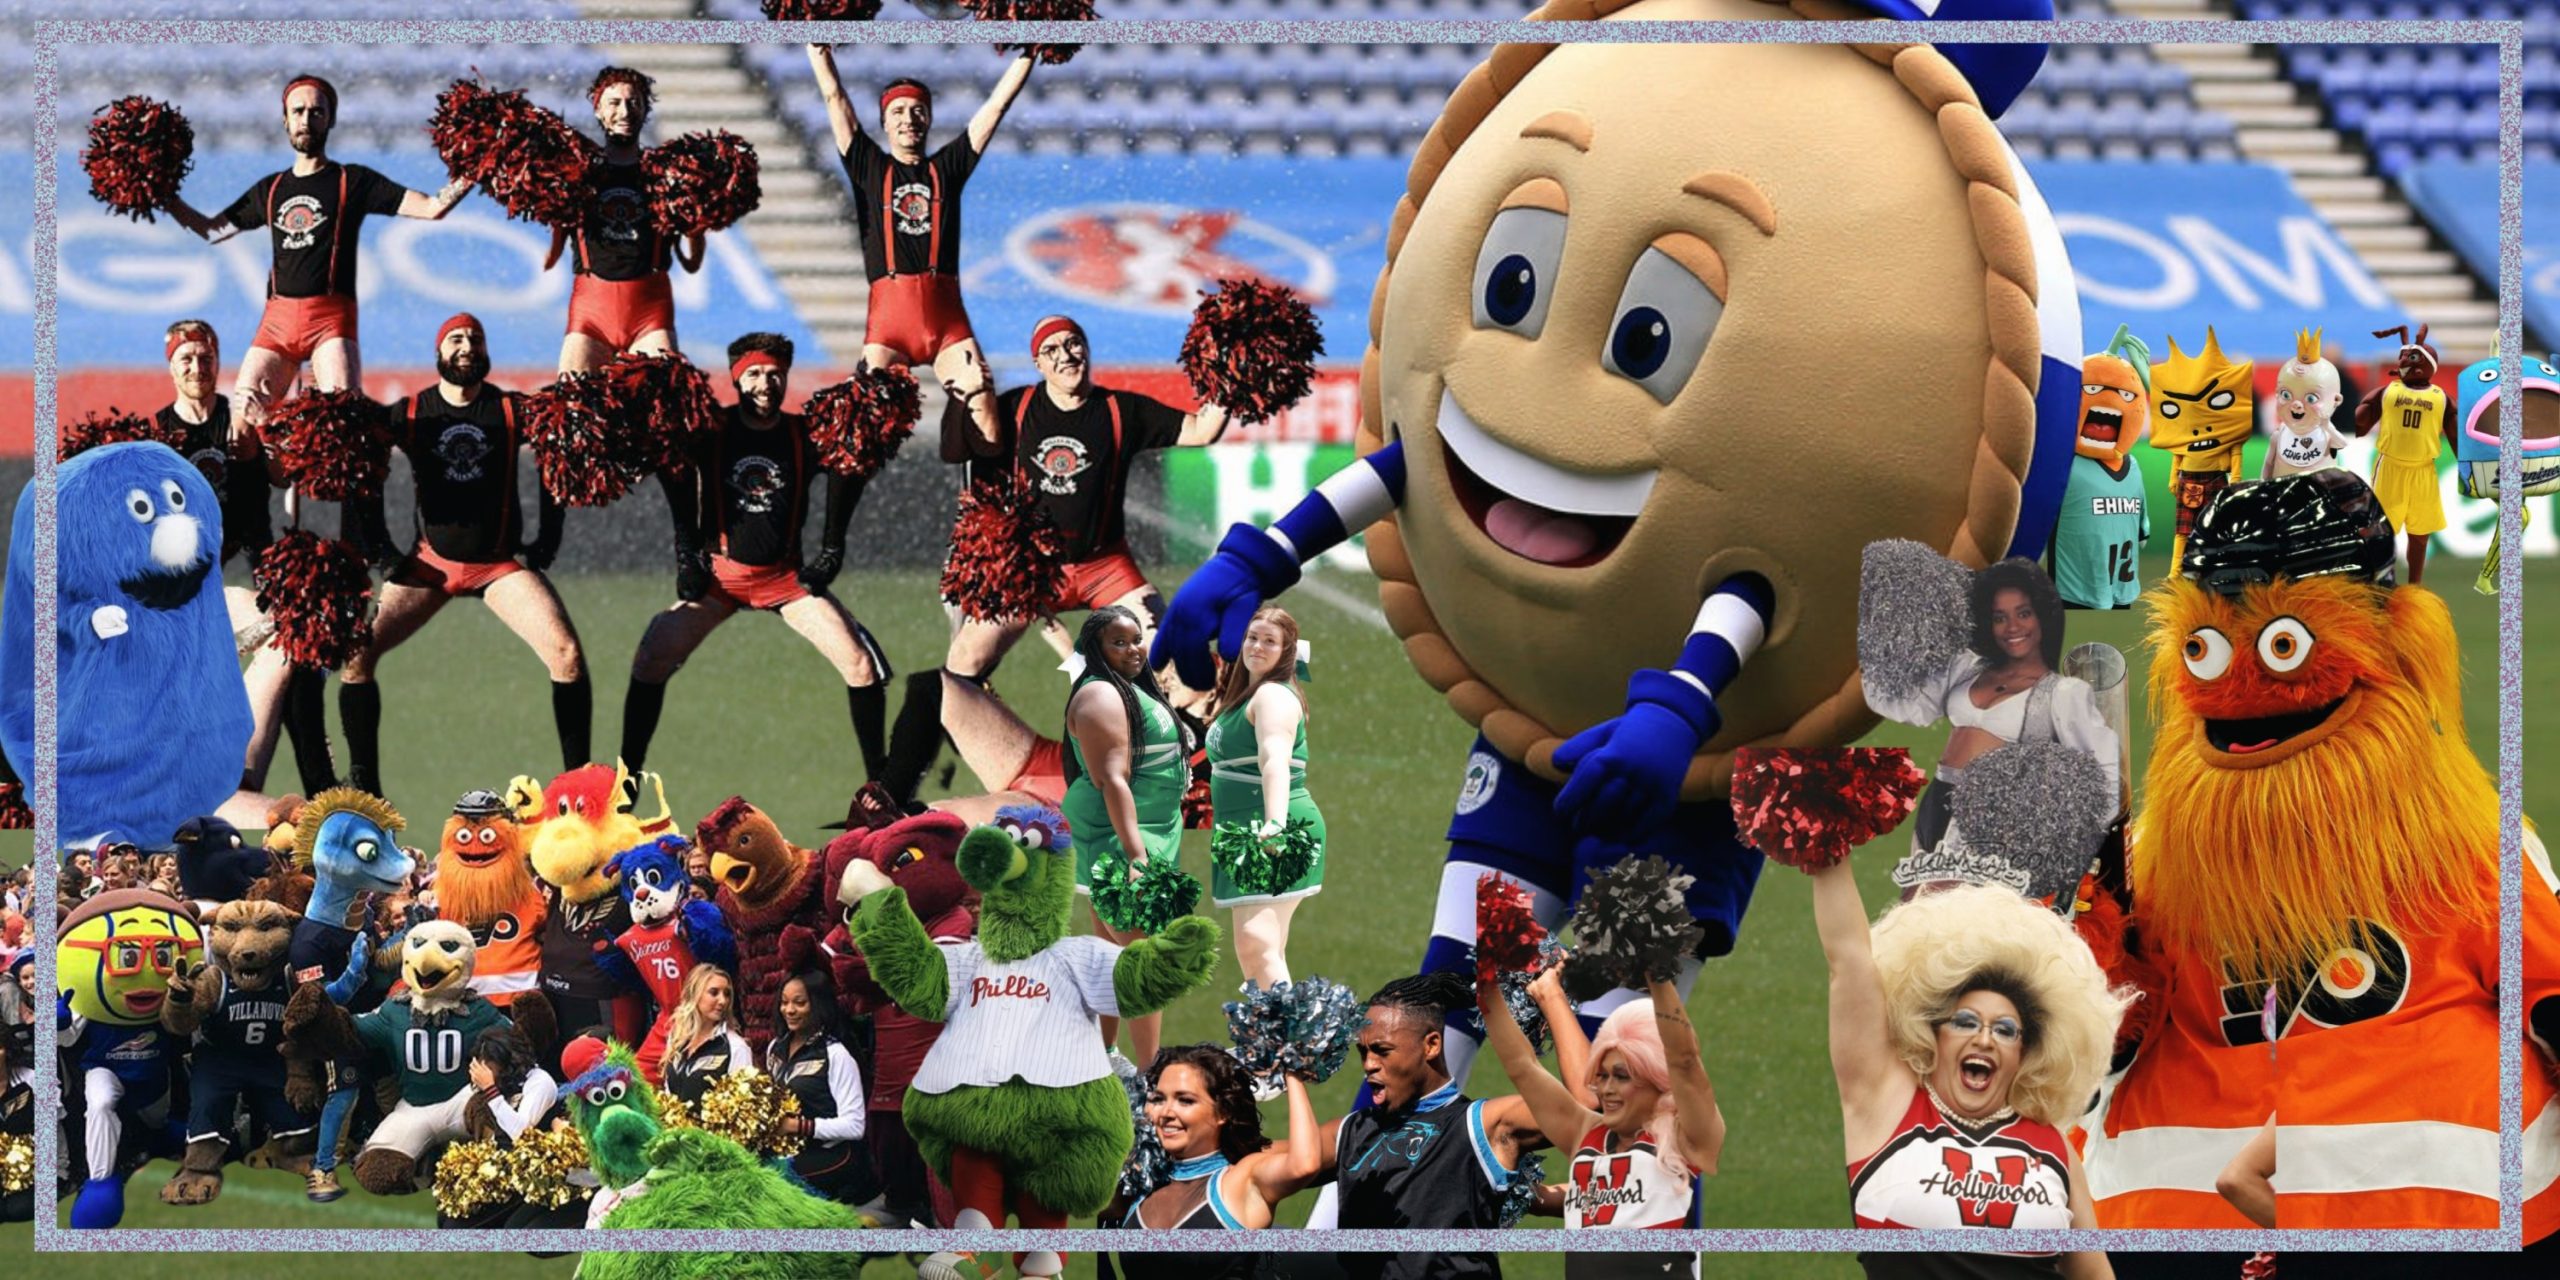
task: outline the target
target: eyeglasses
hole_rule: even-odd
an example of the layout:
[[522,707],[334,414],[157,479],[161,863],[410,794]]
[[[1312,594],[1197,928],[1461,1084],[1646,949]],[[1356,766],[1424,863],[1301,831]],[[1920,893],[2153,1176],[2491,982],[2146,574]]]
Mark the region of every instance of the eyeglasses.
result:
[[160,934],[144,934],[100,940],[65,940],[58,945],[67,948],[101,952],[104,956],[106,974],[111,977],[125,977],[140,973],[146,966],[163,975],[174,973],[176,960],[180,951],[195,952],[202,950],[203,942]]
[[1088,345],[1080,340],[1070,338],[1044,347],[1038,356],[1044,363],[1055,364],[1061,363],[1071,357],[1082,357],[1088,352]]
[[[2023,1039],[2022,1025],[2015,1019],[2005,1015],[1991,1019],[1989,1026],[1993,1040],[2005,1044],[2017,1044]],[[1979,1014],[1968,1008],[1956,1012],[1942,1024],[1967,1037],[1982,1032],[1985,1024]]]

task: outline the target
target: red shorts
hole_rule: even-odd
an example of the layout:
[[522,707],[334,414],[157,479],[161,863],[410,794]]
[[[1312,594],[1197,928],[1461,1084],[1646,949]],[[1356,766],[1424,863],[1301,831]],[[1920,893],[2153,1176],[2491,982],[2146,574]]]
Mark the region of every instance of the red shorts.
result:
[[437,554],[422,540],[391,575],[390,582],[432,590],[447,596],[477,596],[493,583],[527,569],[514,558],[488,563],[466,563],[450,560]]
[[963,303],[958,277],[936,274],[887,276],[870,284],[864,343],[887,347],[912,365],[930,365],[944,349],[974,337]]
[[798,565],[749,566],[715,554],[711,559],[714,578],[713,592],[741,609],[775,610],[811,594],[798,580]]
[[1002,790],[1022,792],[1053,808],[1061,806],[1066,789],[1064,745],[1059,741],[1042,736],[1036,738],[1032,751],[1017,776],[1006,783]]
[[358,338],[358,315],[356,299],[339,295],[324,295],[305,298],[270,297],[267,301],[251,347],[271,351],[296,366],[308,360],[321,344],[340,337],[354,344]]
[[1114,603],[1131,593],[1146,589],[1149,584],[1123,540],[1063,568],[1063,583],[1051,612],[1079,609],[1091,610]]
[[663,270],[635,280],[613,281],[586,274],[574,275],[566,333],[586,336],[622,353],[648,333],[662,329],[674,332],[675,318],[670,278]]

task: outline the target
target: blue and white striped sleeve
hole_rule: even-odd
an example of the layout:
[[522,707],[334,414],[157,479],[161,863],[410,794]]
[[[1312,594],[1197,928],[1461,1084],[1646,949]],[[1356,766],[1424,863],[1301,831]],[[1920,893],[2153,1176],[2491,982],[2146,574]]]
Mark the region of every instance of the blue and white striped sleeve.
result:
[[1775,607],[1774,591],[1764,577],[1746,573],[1727,578],[1703,601],[1690,634],[1670,675],[1704,696],[1712,708],[1765,639]]
[[1379,521],[1400,507],[1405,490],[1406,474],[1400,440],[1356,461],[1319,484],[1305,499],[1264,531],[1294,560],[1301,565],[1346,540],[1355,532]]

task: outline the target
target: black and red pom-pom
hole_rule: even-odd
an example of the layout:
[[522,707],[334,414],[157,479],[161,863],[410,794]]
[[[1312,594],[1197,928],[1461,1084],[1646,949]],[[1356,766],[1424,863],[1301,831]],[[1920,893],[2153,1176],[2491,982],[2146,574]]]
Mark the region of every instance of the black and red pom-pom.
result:
[[1502,972],[1527,971],[1537,965],[1548,932],[1536,919],[1528,890],[1490,871],[1479,878],[1477,889],[1477,938],[1475,944],[1479,983],[1492,983]]
[[757,209],[761,198],[759,161],[753,146],[732,132],[713,130],[687,134],[648,150],[641,158],[649,203],[656,226],[664,234],[681,237],[725,229]]
[[1312,307],[1288,287],[1252,279],[1225,279],[1196,308],[1178,356],[1183,370],[1201,400],[1223,406],[1237,422],[1253,423],[1278,415],[1305,397],[1312,384],[1315,360],[1323,354],[1322,338]]
[[663,471],[680,472],[688,467],[687,442],[698,435],[719,429],[724,411],[709,377],[681,354],[625,352],[600,369],[606,417],[615,441],[610,451],[630,470],[640,473]]
[[920,389],[912,373],[901,366],[878,369],[861,368],[845,381],[820,389],[806,400],[803,408],[821,464],[841,475],[867,479],[883,469],[913,433],[921,415]]
[[255,572],[258,588],[257,606],[275,621],[277,646],[296,664],[327,669],[342,667],[371,642],[368,610],[371,582],[364,556],[343,541],[327,540],[307,530],[294,529],[278,537],[258,559]]
[[[1097,20],[1094,0],[960,0],[962,6],[970,10],[977,20],[989,22],[1080,22]],[[997,49],[1009,52],[1019,48],[1043,64],[1061,64],[1071,59],[1082,46],[1078,44],[1035,44],[1019,46],[999,43]]]
[[123,98],[93,114],[81,163],[91,183],[91,195],[117,214],[141,221],[156,221],[155,211],[171,207],[192,164],[193,130],[176,106],[138,95]]
[[883,6],[882,0],[763,0],[762,10],[770,21],[867,21],[875,18]]
[[439,95],[428,132],[452,179],[468,179],[480,185],[513,218],[554,226],[574,224],[585,215],[589,169],[600,158],[595,147],[557,114],[532,102],[522,90],[495,91],[476,81],[456,81]]
[[645,473],[618,447],[620,434],[612,425],[609,389],[602,376],[571,375],[524,397],[521,418],[527,441],[534,449],[542,484],[555,500],[572,507],[603,507],[623,497]]
[[356,390],[296,394],[277,407],[262,430],[270,451],[285,479],[308,496],[326,501],[345,501],[377,495],[388,472],[392,433],[386,410]]
[[23,785],[16,781],[0,782],[0,830],[28,830],[34,827],[34,819]]
[[74,422],[63,422],[58,427],[57,460],[66,461],[92,449],[111,444],[153,440],[177,448],[181,442],[178,433],[163,430],[155,417],[147,417],[111,408],[103,412],[93,412]]
[[1837,748],[1791,749],[1743,748],[1736,753],[1730,789],[1739,834],[1771,860],[1811,873],[1848,858],[1851,849],[1889,832],[1910,814],[1927,780],[1902,748]]
[[954,524],[951,555],[942,577],[942,597],[973,619],[997,621],[1033,618],[1049,610],[1064,587],[1064,539],[1041,506],[1030,478],[1017,472],[971,485],[962,494]]

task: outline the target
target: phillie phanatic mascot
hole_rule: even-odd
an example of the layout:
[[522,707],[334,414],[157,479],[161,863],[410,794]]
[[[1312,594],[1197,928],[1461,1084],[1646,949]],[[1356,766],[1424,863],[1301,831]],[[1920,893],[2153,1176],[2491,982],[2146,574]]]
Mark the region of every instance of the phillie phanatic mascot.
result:
[[[167,850],[182,822],[215,811],[234,796],[253,726],[218,571],[223,535],[218,497],[195,466],[162,443],[132,442],[92,448],[56,470],[57,607],[51,643],[56,646],[57,833],[65,846],[88,847],[112,829],[149,850]],[[14,515],[5,588],[0,586],[0,747],[18,778],[33,779],[35,763],[34,610],[37,487],[22,490]]]
[[[892,885],[863,896],[852,917],[852,938],[868,961],[871,978],[906,1012],[945,1024],[903,1100],[906,1127],[960,1204],[956,1228],[1000,1227],[1009,1213],[1025,1228],[1061,1228],[1071,1215],[1092,1215],[1109,1200],[1135,1132],[1127,1096],[1107,1061],[1098,1019],[1142,1016],[1207,983],[1219,951],[1220,929],[1205,917],[1180,916],[1157,935],[1120,948],[1095,936],[1067,936],[1073,902],[1074,861],[1063,821],[1054,811],[1007,806],[994,825],[971,830],[956,854],[959,874],[982,894],[976,939],[937,946],[902,890]],[[1057,1275],[1062,1262],[1052,1253],[1015,1261],[1025,1275]]]
[[[2283,1228],[2492,1228],[2499,1212],[2498,835],[2496,791],[2464,735],[2456,637],[2444,602],[2422,588],[2392,585],[2392,529],[2362,478],[2337,467],[2228,491],[2203,512],[2176,577],[2151,593],[2155,731],[2142,808],[2129,835],[2129,937],[2092,943],[2149,988],[2139,1048],[2090,1121],[2085,1163],[2103,1227],[2244,1227],[2249,1223],[2216,1192],[2216,1174],[2276,1115],[2276,1226]],[[2526,1118],[2553,1135],[2551,1034],[2560,1022],[2560,911],[2535,840],[2525,900]],[[2527,1239],[2550,1233],[2560,1214],[2550,1148],[2527,1152]]]
[[[2083,345],[2073,276],[2046,204],[1993,123],[2042,66],[2044,46],[1604,44],[1505,44],[1459,85],[1418,151],[1390,225],[1362,369],[1361,457],[1268,527],[1236,525],[1172,601],[1152,654],[1194,688],[1211,687],[1213,650],[1236,657],[1254,609],[1297,583],[1307,562],[1363,532],[1385,612],[1414,668],[1479,735],[1450,771],[1456,794],[1439,905],[1412,911],[1425,971],[1471,973],[1475,884],[1490,871],[1526,886],[1541,924],[1559,925],[1593,875],[1629,856],[1661,856],[1694,879],[1686,897],[1702,939],[1674,982],[1686,992],[1703,958],[1731,953],[1761,867],[1726,803],[1736,747],[1847,745],[1876,724],[1860,690],[1855,641],[1861,551],[1876,540],[1911,539],[1969,566],[2043,553],[2073,454]],[[1549,0],[1531,20],[2050,19],[2051,0]],[[1446,1065],[1463,1080],[1481,1037],[1473,1008],[1450,1014]],[[1642,992],[1617,991],[1584,1005],[1588,1021]]]

